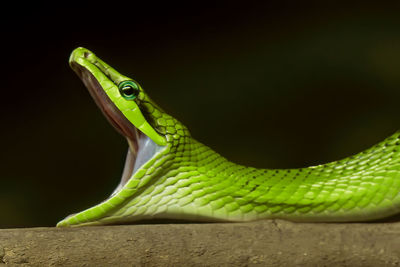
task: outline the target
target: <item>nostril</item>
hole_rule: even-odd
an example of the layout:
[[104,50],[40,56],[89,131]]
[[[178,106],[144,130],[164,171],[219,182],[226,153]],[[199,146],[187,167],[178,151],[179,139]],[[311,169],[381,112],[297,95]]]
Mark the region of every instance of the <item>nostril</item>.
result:
[[90,54],[89,52],[84,52],[84,57],[87,58],[91,55]]

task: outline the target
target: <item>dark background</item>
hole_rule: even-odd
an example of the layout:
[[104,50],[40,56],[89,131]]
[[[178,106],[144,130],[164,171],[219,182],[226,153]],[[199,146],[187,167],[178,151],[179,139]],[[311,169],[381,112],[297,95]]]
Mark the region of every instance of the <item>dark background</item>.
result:
[[69,54],[76,46],[87,47],[122,73],[137,80],[157,103],[188,126],[195,138],[210,146],[232,161],[261,168],[286,168],[313,165],[339,159],[358,152],[382,140],[400,127],[400,5],[389,2],[370,3],[366,2],[336,3],[322,5],[281,1],[272,4],[230,3],[213,4],[208,6],[129,2],[128,5],[114,1],[104,3],[39,4],[16,4],[2,9],[1,70],[1,139],[0,227],[52,226],[68,214],[80,211],[100,202],[110,194],[119,181],[127,146],[124,139],[111,127],[96,106],[81,82],[67,65]]

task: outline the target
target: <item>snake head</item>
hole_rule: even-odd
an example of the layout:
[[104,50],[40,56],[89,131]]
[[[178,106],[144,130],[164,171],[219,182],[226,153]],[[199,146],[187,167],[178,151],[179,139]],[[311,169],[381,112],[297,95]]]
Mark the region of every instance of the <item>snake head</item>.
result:
[[100,219],[106,217],[109,212],[118,209],[117,203],[121,203],[134,196],[138,186],[143,186],[143,182],[137,183],[144,175],[148,181],[153,176],[145,171],[151,166],[150,161],[160,154],[165,153],[172,147],[176,147],[178,140],[188,136],[190,132],[178,121],[166,113],[151,100],[140,85],[134,80],[119,73],[87,49],[80,47],[72,52],[69,62],[71,67],[83,81],[98,106],[115,129],[125,137],[129,144],[128,156],[120,183],[111,196],[104,202],[92,208],[75,215],[71,215],[59,223],[58,226],[64,226],[86,224],[94,224]]
[[167,142],[166,132],[163,123],[163,115],[165,115],[147,95],[142,88],[136,81],[121,74],[116,71],[90,51],[81,47],[74,50],[71,55],[69,62],[72,69],[76,72],[88,89],[90,93],[99,107],[113,126],[123,135],[131,140],[136,139],[136,129],[147,136],[157,144],[161,146],[165,146]]

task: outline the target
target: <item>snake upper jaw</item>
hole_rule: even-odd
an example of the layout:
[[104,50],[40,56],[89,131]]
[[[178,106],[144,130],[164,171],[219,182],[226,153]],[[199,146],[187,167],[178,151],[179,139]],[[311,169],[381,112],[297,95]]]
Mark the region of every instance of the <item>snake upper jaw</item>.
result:
[[75,62],[71,62],[71,67],[82,81],[87,88],[90,94],[99,108],[101,109],[103,113],[109,121],[115,128],[118,132],[125,136],[133,138],[136,136],[136,129],[125,117],[121,112],[114,104],[105,92],[103,87],[92,73],[87,69],[83,66]]
[[[93,74],[84,67],[74,62],[71,62],[71,66],[84,83],[95,102],[110,123],[117,131],[127,139],[129,146],[129,150],[126,162],[129,166],[126,165],[121,180],[119,187],[127,182],[134,172],[136,170],[140,167],[138,163],[143,163],[145,158],[146,160],[156,152],[154,148],[156,144],[148,137],[134,126],[121,112],[110,99],[104,91],[104,89],[98,81],[93,75]],[[116,189],[114,193],[118,190]]]

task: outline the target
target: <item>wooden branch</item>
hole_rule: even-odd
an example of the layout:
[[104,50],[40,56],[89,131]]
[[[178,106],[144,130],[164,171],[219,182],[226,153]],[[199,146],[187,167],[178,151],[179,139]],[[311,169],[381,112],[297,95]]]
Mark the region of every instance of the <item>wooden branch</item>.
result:
[[10,264],[14,266],[400,266],[400,223],[313,224],[295,223],[277,220],[270,220],[248,223],[182,224],[161,224],[63,228],[0,229],[0,264]]

